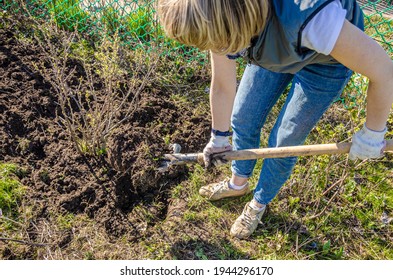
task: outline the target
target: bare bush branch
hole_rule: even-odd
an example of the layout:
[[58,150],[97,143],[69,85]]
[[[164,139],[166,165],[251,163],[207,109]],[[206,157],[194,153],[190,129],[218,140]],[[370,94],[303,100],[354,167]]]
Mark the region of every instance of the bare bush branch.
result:
[[[48,61],[35,64],[46,81],[50,83],[55,91],[61,113],[58,115],[61,125],[65,127],[77,150],[80,154],[98,156],[106,152],[106,141],[116,128],[130,118],[136,109],[139,95],[143,91],[155,68],[156,63],[146,64],[145,58],[136,52],[122,46],[117,34],[110,38],[104,34],[101,41],[94,46],[94,55],[77,56],[77,51],[84,52],[81,35],[76,32],[68,32],[61,30],[56,26],[47,24],[43,25],[37,24],[40,29],[36,32],[35,37],[42,50],[46,55]],[[128,65],[133,67],[124,67],[123,60],[128,60]]]

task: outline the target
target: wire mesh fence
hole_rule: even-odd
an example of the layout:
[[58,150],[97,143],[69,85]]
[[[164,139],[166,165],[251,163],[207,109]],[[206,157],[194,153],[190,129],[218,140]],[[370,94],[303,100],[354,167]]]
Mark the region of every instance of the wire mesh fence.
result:
[[[156,15],[156,0],[38,0],[23,0],[25,5],[33,16],[48,20],[53,20],[60,27],[67,30],[77,30],[82,33],[93,35],[98,34],[118,34],[123,43],[133,48],[142,48],[148,53],[158,48],[167,50],[165,55],[183,56],[185,61],[199,60],[203,63],[207,62],[207,52],[199,52],[197,49],[182,45],[165,37]],[[372,37],[384,47],[392,58],[393,54],[393,0],[358,0],[365,14],[365,25],[366,33]],[[342,100],[346,106],[355,106],[358,98],[367,89],[367,79],[356,73],[350,83]],[[0,9],[6,11],[19,12],[20,6],[17,1],[7,0],[0,0]]]
[[[393,0],[359,0],[357,1],[360,5],[365,15],[365,32],[380,44],[388,53],[393,58],[393,51],[392,47],[393,39]],[[347,108],[357,107],[360,102],[365,98],[365,94],[368,86],[368,79],[360,74],[356,73],[353,76],[344,93],[340,99]]]

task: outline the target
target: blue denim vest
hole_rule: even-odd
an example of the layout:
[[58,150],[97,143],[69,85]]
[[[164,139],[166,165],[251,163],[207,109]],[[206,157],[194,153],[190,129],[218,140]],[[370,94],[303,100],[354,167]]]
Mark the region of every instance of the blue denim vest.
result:
[[[339,63],[330,56],[327,56],[301,46],[302,33],[307,24],[316,14],[334,0],[270,0],[271,7],[269,19],[265,28],[260,35],[253,39],[251,45],[244,54],[245,59],[251,63],[275,72],[290,73],[296,73],[308,64],[321,63]],[[364,29],[363,13],[355,0],[340,0],[344,9],[347,11],[346,19],[361,29]]]

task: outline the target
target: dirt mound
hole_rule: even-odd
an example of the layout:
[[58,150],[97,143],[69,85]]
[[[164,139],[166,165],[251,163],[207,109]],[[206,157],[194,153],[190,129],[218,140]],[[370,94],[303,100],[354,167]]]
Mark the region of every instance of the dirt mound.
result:
[[[174,135],[170,140],[179,143],[186,149],[182,152],[202,150],[204,144],[199,139],[207,139],[210,125],[208,116],[196,116],[193,108],[181,107],[170,99],[170,93],[153,87],[146,88],[140,96],[137,107],[130,120],[117,129],[108,142],[108,154],[97,158],[83,156],[78,153],[63,127],[59,124],[57,98],[50,84],[40,75],[35,66],[36,61],[45,61],[45,55],[33,40],[20,40],[20,31],[10,21],[8,27],[0,29],[0,97],[0,161],[16,163],[26,171],[21,182],[28,187],[27,199],[34,202],[34,213],[36,221],[54,213],[84,213],[99,223],[110,236],[119,236],[128,231],[134,231],[138,237],[138,228],[131,214],[134,207],[140,203],[148,204],[153,201],[160,200],[166,203],[168,191],[179,182],[184,179],[188,172],[187,167],[177,168],[166,174],[158,173],[156,169],[159,157],[170,151],[165,136]],[[166,218],[166,207],[153,214],[159,218]],[[7,258],[7,253],[3,252],[3,257]]]

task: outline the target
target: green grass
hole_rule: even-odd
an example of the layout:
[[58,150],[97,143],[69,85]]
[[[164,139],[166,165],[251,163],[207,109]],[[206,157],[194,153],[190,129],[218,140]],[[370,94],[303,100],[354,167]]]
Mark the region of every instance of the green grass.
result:
[[[140,2],[135,10],[125,11],[117,7],[112,3],[100,6],[94,12],[82,8],[78,0],[52,0],[42,3],[43,7],[46,7],[57,25],[63,29],[70,31],[77,30],[80,32],[88,31],[91,35],[100,35],[104,32],[111,36],[118,34],[126,44],[132,45],[145,43],[146,44],[153,40],[163,33],[158,27],[156,20],[154,20],[154,11],[150,2],[142,4]],[[131,4],[127,4],[122,8],[126,8]],[[94,34],[98,32],[100,34]]]
[[89,27],[90,18],[88,13],[80,8],[79,4],[80,0],[53,0],[45,3],[47,6],[51,15],[58,26],[66,30],[71,31],[77,30],[81,32],[82,31],[86,31]]
[[156,24],[153,19],[154,17],[154,12],[151,7],[147,6],[140,6],[135,10],[130,12],[123,20],[126,29],[125,33],[131,34],[130,35],[137,38],[143,42],[148,42],[153,39],[152,36],[157,35],[155,33],[157,29]]
[[17,166],[13,164],[5,163],[1,163],[0,166],[0,207],[4,214],[11,214],[16,212],[18,206],[18,202],[21,198],[24,192],[24,188],[16,176],[20,171],[19,171]]
[[[46,19],[50,18],[61,28],[68,31],[78,31],[100,39],[105,34],[111,36],[117,34],[121,39],[124,44],[134,48],[141,48],[149,52],[156,52],[158,48],[167,48],[166,56],[171,56],[175,59],[179,59],[179,54],[189,62],[196,61],[202,61],[205,65],[206,59],[206,53],[198,52],[195,48],[182,45],[177,42],[166,37],[155,15],[155,10],[154,1],[137,1],[127,2],[122,6],[118,6],[116,2],[95,5],[100,1],[91,1],[86,8],[81,6],[79,0],[34,0],[27,3],[29,12],[36,17]],[[0,3],[0,8],[10,11],[19,11],[18,3],[6,0]]]

